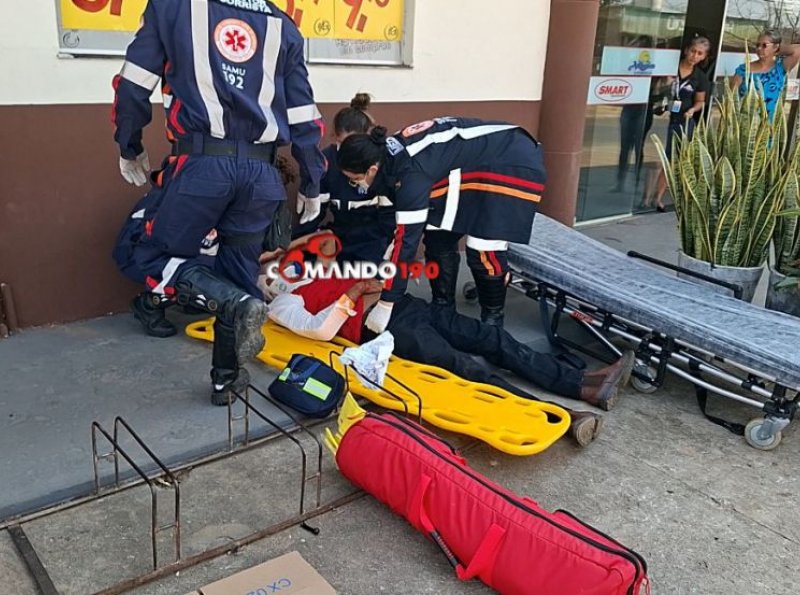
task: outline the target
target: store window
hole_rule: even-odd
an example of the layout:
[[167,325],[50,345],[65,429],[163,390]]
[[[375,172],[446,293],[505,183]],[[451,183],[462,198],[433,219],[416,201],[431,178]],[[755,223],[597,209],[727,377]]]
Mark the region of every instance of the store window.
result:
[[668,113],[664,113],[664,98],[677,70],[684,33],[688,0],[602,0],[596,38],[593,74],[589,87],[587,115],[576,217],[578,222],[614,217],[642,211],[653,210],[659,165],[655,150],[649,138],[651,134],[666,135]]

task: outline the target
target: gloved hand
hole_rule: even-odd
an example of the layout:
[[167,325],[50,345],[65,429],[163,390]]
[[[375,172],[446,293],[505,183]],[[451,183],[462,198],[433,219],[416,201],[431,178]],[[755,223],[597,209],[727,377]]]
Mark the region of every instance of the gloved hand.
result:
[[365,322],[367,328],[376,333],[379,334],[385,331],[389,323],[394,305],[393,303],[382,301],[378,301],[369,314]]
[[304,224],[316,218],[320,214],[321,208],[321,200],[319,197],[313,198],[307,198],[302,193],[298,193],[297,198],[297,214],[301,216],[299,222],[300,224]]
[[125,159],[121,157],[119,161],[120,172],[123,178],[129,183],[138,186],[144,185],[147,181],[147,175],[150,170],[149,158],[147,152],[145,150],[133,160]]

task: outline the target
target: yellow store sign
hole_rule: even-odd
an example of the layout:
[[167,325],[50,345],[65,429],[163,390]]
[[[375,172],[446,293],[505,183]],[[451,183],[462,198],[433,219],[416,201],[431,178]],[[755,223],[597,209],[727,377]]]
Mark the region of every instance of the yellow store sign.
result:
[[93,31],[104,31],[135,32],[139,27],[141,17],[147,4],[147,0],[60,0],[62,28]]
[[[403,31],[404,0],[275,0],[275,4],[292,18],[306,38],[319,38],[384,41],[400,41]],[[139,26],[141,16],[148,0],[60,0],[62,29],[93,31],[135,32]]]
[[304,36],[308,38],[319,38],[388,41],[399,41],[403,32],[404,0],[275,0],[275,4],[293,18]]

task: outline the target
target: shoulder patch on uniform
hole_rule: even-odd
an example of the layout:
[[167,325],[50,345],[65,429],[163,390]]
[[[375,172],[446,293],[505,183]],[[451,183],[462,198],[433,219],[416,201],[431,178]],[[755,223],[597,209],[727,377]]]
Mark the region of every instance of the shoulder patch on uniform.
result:
[[428,120],[409,126],[403,130],[402,135],[404,138],[408,138],[429,129],[434,126],[435,122],[432,120]]
[[398,140],[393,136],[391,136],[386,138],[386,145],[389,152],[393,157],[405,150],[405,146]]
[[224,4],[231,7],[267,14],[272,14],[272,10],[266,0],[212,0],[218,3]]

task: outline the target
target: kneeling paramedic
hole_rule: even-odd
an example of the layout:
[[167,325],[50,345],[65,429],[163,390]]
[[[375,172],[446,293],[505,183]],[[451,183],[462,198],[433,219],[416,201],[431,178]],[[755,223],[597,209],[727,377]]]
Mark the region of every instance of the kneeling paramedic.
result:
[[[141,26],[127,50],[123,68],[114,81],[116,96],[112,113],[121,154],[120,171],[128,183],[144,185],[150,164],[142,143],[142,130],[151,120],[150,96],[163,76],[162,90],[172,153],[152,183],[160,195],[157,213],[134,248],[134,258],[152,295],[199,307],[216,316],[211,376],[213,385],[212,402],[226,404],[231,387],[239,390],[249,380],[242,365],[265,346],[261,328],[268,312],[256,284],[261,243],[275,211],[287,196],[275,165],[277,146],[292,143],[292,154],[300,165],[300,191],[306,196],[317,196],[325,162],[319,148],[323,130],[304,63],[304,41],[291,19],[269,2],[237,3],[237,7],[220,1],[184,2],[149,0]],[[219,249],[212,266],[205,264],[197,249],[212,228],[219,234]]]

